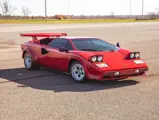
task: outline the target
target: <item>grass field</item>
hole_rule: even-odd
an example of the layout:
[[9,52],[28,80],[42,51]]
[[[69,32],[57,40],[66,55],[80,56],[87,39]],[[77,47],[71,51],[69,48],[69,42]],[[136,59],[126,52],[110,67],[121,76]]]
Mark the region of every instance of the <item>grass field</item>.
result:
[[140,21],[145,22],[143,21],[147,22],[151,22],[153,21],[155,22],[159,22],[159,19],[155,20],[143,20],[127,19],[79,19],[75,20],[69,19],[71,20],[47,20],[47,22],[44,20],[0,20],[0,24],[59,24],[63,23],[64,24],[79,23],[103,23],[118,22],[138,22]]

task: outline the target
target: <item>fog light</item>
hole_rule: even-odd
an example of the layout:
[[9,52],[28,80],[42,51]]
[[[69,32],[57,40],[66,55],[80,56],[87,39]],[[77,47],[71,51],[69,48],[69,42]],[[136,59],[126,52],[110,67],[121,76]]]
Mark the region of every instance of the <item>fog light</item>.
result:
[[135,73],[139,73],[139,69],[138,68],[135,72]]
[[117,76],[121,73],[118,72],[115,72],[114,75]]
[[107,67],[109,66],[105,63],[100,63],[95,65],[97,65],[97,66],[101,68],[106,67]]

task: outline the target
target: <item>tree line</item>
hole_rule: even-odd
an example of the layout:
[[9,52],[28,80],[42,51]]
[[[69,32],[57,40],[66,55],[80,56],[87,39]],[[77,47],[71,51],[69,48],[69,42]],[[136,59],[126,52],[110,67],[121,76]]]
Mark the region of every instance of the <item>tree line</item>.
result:
[[[154,19],[159,18],[159,8],[156,8],[156,11],[158,12],[151,12],[146,15],[142,16],[143,15],[116,15],[112,12],[111,11],[110,15],[68,15],[70,16],[66,15],[63,15],[59,14],[52,16],[47,16],[47,19],[56,19],[60,20],[65,19],[110,19],[108,18],[113,19],[111,18],[116,19],[129,19],[129,18],[138,20],[143,19]],[[0,19],[23,19],[21,18],[26,19],[45,19],[44,16],[31,16],[31,10],[28,8],[24,6],[21,9],[22,16],[15,16],[14,13],[17,9],[16,7],[12,6],[10,2],[8,1],[10,0],[1,0],[0,3],[0,11],[1,9],[0,15]]]

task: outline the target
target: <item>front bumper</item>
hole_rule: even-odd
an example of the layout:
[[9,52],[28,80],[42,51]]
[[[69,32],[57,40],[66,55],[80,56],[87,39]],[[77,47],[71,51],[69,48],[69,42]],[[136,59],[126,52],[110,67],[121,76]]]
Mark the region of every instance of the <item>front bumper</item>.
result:
[[137,68],[133,69],[119,70],[110,71],[106,71],[102,73],[97,75],[91,74],[88,75],[88,79],[104,80],[115,80],[124,79],[129,77],[138,76],[144,75],[147,70],[148,72],[148,67],[144,67],[146,68]]

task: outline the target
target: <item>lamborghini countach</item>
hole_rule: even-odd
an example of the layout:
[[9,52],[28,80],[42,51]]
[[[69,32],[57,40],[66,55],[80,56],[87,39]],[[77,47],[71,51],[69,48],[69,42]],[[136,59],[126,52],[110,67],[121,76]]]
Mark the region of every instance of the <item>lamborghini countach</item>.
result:
[[145,75],[145,72],[148,71],[148,65],[142,60],[140,56],[140,52],[133,51],[123,48],[121,48],[119,42],[115,45],[99,38],[91,37],[79,37],[67,36],[67,33],[29,33],[25,34],[19,34],[23,37],[32,37],[32,40],[21,44],[22,53],[22,57],[24,60],[25,69],[30,70],[37,69],[42,66],[61,71],[62,72],[69,73],[75,82],[83,82],[87,79],[102,80],[116,80],[125,79],[129,77]]

